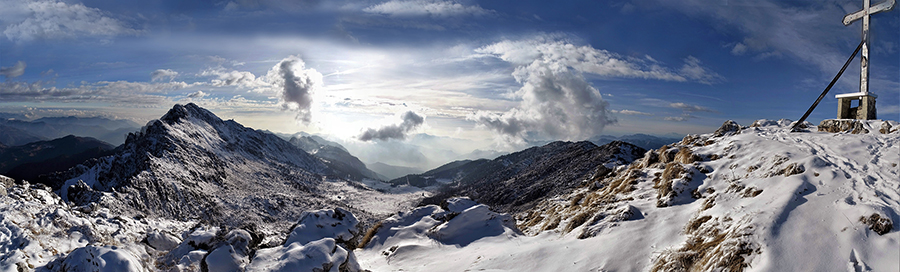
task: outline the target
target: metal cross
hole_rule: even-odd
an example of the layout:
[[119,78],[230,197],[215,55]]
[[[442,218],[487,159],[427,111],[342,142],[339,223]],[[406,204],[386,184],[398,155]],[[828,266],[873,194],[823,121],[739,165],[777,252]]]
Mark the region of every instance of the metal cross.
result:
[[863,94],[868,94],[868,77],[869,73],[868,68],[869,56],[868,51],[869,43],[868,37],[869,29],[869,19],[870,15],[884,11],[890,10],[894,7],[896,0],[888,0],[880,3],[874,6],[870,6],[870,0],[863,0],[863,6],[861,10],[847,15],[843,18],[843,25],[848,26],[853,22],[862,18],[862,50],[860,63],[861,67],[860,82],[860,87],[859,92]]

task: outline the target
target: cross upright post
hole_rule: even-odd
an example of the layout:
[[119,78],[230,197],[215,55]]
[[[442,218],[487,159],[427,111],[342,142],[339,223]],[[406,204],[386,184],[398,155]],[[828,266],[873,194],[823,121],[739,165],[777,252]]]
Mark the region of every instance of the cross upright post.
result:
[[[881,12],[890,10],[894,7],[896,0],[887,0],[874,6],[870,6],[870,0],[863,0],[863,6],[861,10],[847,15],[843,18],[843,24],[848,27],[852,22],[862,19],[862,39],[860,65],[860,79],[859,92],[855,93],[840,94],[835,97],[839,99],[838,108],[838,119],[860,119],[864,120],[875,119],[877,115],[875,109],[875,99],[878,96],[869,93],[869,35],[870,15]],[[852,100],[860,100],[859,106],[855,108],[850,108]]]

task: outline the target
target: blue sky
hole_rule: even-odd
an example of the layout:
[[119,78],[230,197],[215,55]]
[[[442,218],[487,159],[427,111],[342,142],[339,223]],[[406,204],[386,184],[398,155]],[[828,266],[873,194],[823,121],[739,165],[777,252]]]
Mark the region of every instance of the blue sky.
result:
[[[843,27],[842,16],[860,9],[862,1],[637,0],[631,1],[450,1],[446,0],[322,1],[247,0],[243,1],[0,1],[0,66],[4,77],[0,87],[0,111],[26,113],[36,116],[75,115],[127,118],[142,122],[159,117],[175,103],[193,102],[251,127],[289,133],[306,131],[351,141],[366,132],[379,133],[377,139],[396,141],[416,132],[465,140],[471,148],[500,149],[543,140],[580,140],[601,134],[619,135],[637,133],[666,135],[710,132],[730,118],[746,125],[757,119],[798,119],[838,71],[860,40],[860,22]],[[895,10],[872,16],[871,91],[878,94],[879,118],[897,120],[900,108],[900,12]],[[815,123],[836,115],[835,94],[854,92],[858,82],[858,58],[808,120]]]

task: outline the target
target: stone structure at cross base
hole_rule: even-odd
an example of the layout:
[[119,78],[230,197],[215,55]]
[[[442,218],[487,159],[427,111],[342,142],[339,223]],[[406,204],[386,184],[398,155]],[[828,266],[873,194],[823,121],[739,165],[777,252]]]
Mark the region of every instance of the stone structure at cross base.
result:
[[[838,106],[837,119],[851,119],[870,120],[878,118],[875,106],[877,95],[872,94],[854,93],[849,93],[847,94],[840,94],[835,96],[839,101]],[[859,101],[858,106],[852,107],[852,101]]]
[[[862,48],[860,63],[860,83],[859,92],[855,93],[841,94],[835,96],[839,101],[837,119],[854,119],[869,120],[877,118],[875,103],[877,96],[869,93],[868,79],[869,75],[869,26],[870,16],[876,13],[892,10],[897,0],[887,0],[870,7],[870,0],[863,0],[863,5],[861,10],[846,15],[843,19],[843,25],[848,26],[855,21],[862,20]],[[858,107],[851,106],[853,101],[859,101]]]

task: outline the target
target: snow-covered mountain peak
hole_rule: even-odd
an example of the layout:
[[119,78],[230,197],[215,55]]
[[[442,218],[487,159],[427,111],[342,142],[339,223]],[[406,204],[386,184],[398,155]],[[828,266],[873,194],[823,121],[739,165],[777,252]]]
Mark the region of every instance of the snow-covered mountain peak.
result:
[[221,119],[211,112],[192,103],[189,103],[185,105],[177,104],[159,119],[168,123],[173,123],[183,119],[198,119],[208,123],[222,123]]
[[273,134],[251,129],[231,120],[223,121],[209,111],[192,104],[175,106],[160,119],[149,122],[140,132],[130,134],[125,144],[118,148],[116,154],[70,170],[72,174],[59,191],[63,198],[78,205],[85,205],[96,202],[105,206],[119,208],[126,214],[139,214],[184,220],[197,218],[227,225],[251,224],[284,228],[293,223],[302,211],[310,208],[343,207],[361,216],[370,216],[364,212],[335,201],[334,196],[326,191],[342,187],[331,183],[344,181],[327,178],[335,172],[321,160]]

